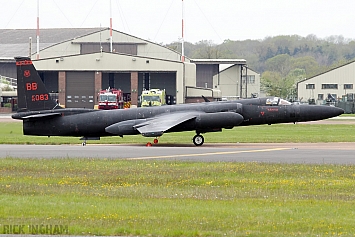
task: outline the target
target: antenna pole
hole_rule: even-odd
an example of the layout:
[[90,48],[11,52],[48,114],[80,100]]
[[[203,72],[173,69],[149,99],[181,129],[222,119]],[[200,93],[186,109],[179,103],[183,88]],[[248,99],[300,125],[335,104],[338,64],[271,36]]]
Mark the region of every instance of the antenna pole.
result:
[[36,32],[37,44],[37,52],[36,59],[39,59],[40,55],[39,54],[39,33],[40,35],[39,30],[39,0],[37,0],[37,28]]
[[[102,45],[102,36],[101,38],[102,27],[100,23],[100,35],[99,33],[100,41],[100,53],[102,53],[103,50]],[[101,56],[102,56],[103,55],[101,55]]]
[[31,58],[32,54],[32,37],[29,37],[29,58]]
[[186,61],[185,60],[184,49],[184,1],[182,0],[182,62]]
[[111,54],[113,50],[113,45],[111,44],[113,44],[112,40],[113,42],[112,35],[112,11],[111,0],[110,1],[110,50]]

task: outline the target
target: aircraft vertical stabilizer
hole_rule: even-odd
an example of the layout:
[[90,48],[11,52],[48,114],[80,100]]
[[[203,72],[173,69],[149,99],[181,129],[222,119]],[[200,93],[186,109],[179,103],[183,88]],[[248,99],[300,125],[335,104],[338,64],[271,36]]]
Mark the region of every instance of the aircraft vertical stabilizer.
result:
[[31,59],[27,57],[16,57],[17,77],[18,106],[18,111],[30,111],[49,110],[57,108],[62,108],[54,101],[53,101],[44,85],[33,64]]

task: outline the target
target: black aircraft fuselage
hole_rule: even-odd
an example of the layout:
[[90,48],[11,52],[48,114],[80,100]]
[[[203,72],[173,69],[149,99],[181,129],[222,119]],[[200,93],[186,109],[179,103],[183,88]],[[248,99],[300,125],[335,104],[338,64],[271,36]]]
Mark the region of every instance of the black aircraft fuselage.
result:
[[342,109],[328,106],[310,105],[293,105],[277,97],[245,99],[234,101],[209,102],[190,104],[166,105],[166,106],[108,110],[78,109],[64,109],[54,103],[51,99],[29,58],[16,58],[18,73],[18,96],[20,112],[14,114],[11,118],[23,120],[23,135],[54,136],[77,136],[85,139],[97,138],[105,136],[120,136],[140,134],[147,137],[160,137],[164,133],[196,130],[196,135],[193,140],[196,145],[202,145],[204,141],[201,133],[220,131],[224,128],[228,129],[238,126],[298,122],[319,120],[337,116],[343,113]]
[[[164,132],[177,132],[194,130],[198,133],[202,133],[215,131],[219,131],[223,128],[231,128],[235,126],[241,126],[282,123],[311,121],[323,119],[331,117],[340,112],[338,108],[325,106],[289,105],[266,105],[264,98],[255,98],[240,101],[230,102],[207,102],[195,104],[185,104],[170,106],[151,107],[111,110],[69,109],[60,109],[18,113],[13,115],[13,119],[20,119],[31,115],[54,114],[59,114],[45,119],[24,119],[23,126],[24,135],[57,136],[98,137],[118,135],[134,135],[140,133],[133,126],[146,121],[162,114],[192,111],[197,111],[201,112],[196,119],[187,121],[176,126]],[[236,118],[237,122],[228,119],[226,113],[234,113],[239,114],[243,117]],[[116,125],[117,129],[120,125],[120,131],[109,126]],[[111,128],[111,133],[106,131],[105,128]],[[119,125],[126,122],[126,124]]]

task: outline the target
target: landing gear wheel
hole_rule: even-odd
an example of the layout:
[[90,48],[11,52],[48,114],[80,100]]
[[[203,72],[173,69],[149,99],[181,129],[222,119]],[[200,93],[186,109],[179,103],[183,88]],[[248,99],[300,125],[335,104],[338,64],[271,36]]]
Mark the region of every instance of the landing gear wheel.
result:
[[204,137],[202,135],[198,134],[194,136],[193,139],[193,143],[197,146],[201,146],[204,142]]
[[84,142],[82,142],[82,146],[86,146],[86,141]]
[[158,139],[156,139],[158,138],[154,139],[153,143],[156,144],[158,143]]

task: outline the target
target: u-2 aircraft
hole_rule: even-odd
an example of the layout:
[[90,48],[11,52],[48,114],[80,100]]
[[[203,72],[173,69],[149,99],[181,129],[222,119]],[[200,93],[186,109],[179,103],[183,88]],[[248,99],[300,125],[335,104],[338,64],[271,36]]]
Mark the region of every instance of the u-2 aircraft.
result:
[[340,108],[322,105],[294,105],[278,97],[243,99],[235,101],[221,101],[151,107],[109,110],[100,110],[80,108],[63,108],[53,101],[29,57],[16,57],[18,93],[18,112],[12,115],[13,119],[23,120],[23,135],[52,136],[67,136],[82,137],[84,146],[87,140],[97,140],[105,136],[120,136],[141,134],[146,137],[155,137],[154,143],[158,143],[158,138],[165,133],[187,131],[197,131],[192,140],[196,146],[201,146],[204,142],[203,133],[220,131],[238,126],[284,123],[291,123],[320,120],[337,116],[345,112]]

